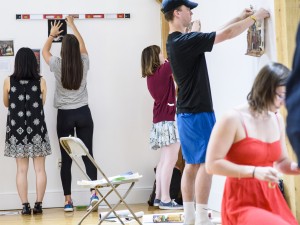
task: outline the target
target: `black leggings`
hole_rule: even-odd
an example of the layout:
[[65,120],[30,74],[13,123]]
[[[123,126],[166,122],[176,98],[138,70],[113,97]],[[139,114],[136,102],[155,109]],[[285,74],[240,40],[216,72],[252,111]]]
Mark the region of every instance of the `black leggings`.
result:
[[[76,136],[81,139],[88,149],[92,157],[93,155],[92,147],[93,137],[93,121],[89,107],[88,105],[75,109],[65,110],[59,109],[57,116],[57,132],[58,138],[63,137],[74,136],[75,131],[76,129]],[[61,165],[61,179],[64,192],[64,195],[71,195],[71,185],[72,177],[71,172],[72,160],[60,144],[62,164]],[[85,165],[86,171],[91,180],[97,180],[97,170],[95,167],[87,157],[83,156],[82,158]]]

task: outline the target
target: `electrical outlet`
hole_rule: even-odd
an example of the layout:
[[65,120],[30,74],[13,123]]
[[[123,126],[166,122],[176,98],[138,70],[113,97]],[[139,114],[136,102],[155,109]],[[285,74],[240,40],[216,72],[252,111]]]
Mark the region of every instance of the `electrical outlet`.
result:
[[60,169],[61,168],[61,164],[62,164],[60,157],[57,161],[58,168]]

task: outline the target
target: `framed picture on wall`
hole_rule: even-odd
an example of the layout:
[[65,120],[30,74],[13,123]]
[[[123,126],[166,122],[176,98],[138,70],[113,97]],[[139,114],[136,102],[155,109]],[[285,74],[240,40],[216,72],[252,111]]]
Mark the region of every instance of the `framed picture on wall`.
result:
[[13,40],[0,40],[0,57],[3,56],[14,56],[14,45]]
[[38,73],[40,73],[41,72],[40,67],[40,49],[32,49],[32,50],[34,53],[37,60],[38,66]]
[[48,37],[50,34],[51,28],[51,24],[54,24],[54,20],[55,21],[62,23],[62,25],[60,29],[61,30],[63,30],[62,34],[61,32],[59,36],[53,39],[53,42],[62,42],[62,40],[63,36],[67,34],[67,25],[65,19],[55,20],[49,19],[48,22]]

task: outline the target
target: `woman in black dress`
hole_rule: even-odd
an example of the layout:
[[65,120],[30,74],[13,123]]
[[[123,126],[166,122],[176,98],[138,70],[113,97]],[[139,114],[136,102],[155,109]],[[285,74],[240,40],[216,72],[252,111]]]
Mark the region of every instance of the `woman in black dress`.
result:
[[45,156],[50,155],[51,151],[47,129],[44,116],[44,111],[43,107],[46,97],[46,82],[38,73],[38,63],[32,50],[28,48],[22,48],[17,52],[15,60],[14,73],[6,78],[4,82],[3,95],[4,106],[8,108],[5,147],[4,156],[16,158],[17,168],[16,182],[19,195],[23,205],[22,214],[31,214],[31,209],[28,200],[28,188],[27,175],[29,163],[29,158],[33,158],[33,162],[36,175],[36,202],[32,212],[35,214],[42,213],[42,201],[44,196],[47,180],[45,169]]

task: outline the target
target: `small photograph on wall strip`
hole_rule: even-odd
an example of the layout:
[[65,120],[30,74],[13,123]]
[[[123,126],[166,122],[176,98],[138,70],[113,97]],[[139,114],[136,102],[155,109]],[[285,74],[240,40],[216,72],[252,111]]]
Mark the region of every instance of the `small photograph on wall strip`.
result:
[[3,56],[14,56],[14,45],[13,40],[0,40],[0,57]]
[[32,50],[34,53],[37,60],[38,68],[38,73],[40,73],[40,49],[32,49]]

